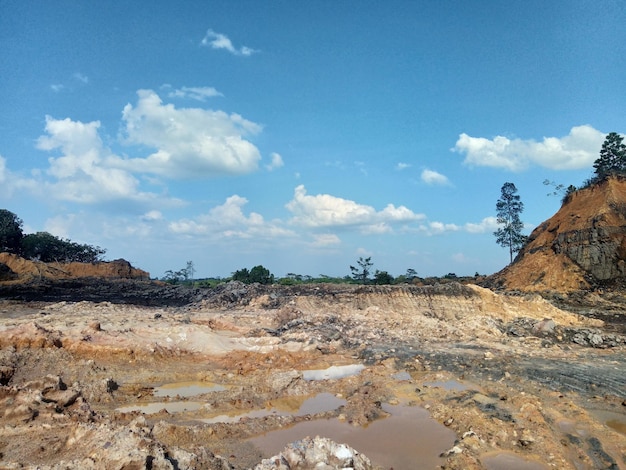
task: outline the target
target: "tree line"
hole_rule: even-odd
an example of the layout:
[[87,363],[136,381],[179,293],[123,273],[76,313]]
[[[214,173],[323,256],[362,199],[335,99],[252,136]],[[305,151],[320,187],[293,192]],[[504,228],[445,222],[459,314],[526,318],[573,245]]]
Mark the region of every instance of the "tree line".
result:
[[6,252],[18,255],[26,259],[37,260],[44,262],[75,262],[94,263],[102,260],[106,250],[97,246],[77,243],[70,240],[57,237],[45,231],[24,235],[22,228],[23,222],[16,214],[5,209],[0,209],[0,252]]

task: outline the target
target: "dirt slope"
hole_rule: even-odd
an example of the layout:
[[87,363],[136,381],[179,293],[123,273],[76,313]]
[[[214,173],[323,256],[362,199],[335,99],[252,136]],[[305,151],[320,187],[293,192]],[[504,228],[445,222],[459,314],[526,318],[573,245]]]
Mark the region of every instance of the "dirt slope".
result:
[[555,291],[566,293],[582,289],[587,290],[603,285],[622,284],[626,278],[626,180],[611,178],[603,183],[575,192],[554,216],[537,227],[530,235],[529,241],[512,264],[492,277],[493,285],[507,289],[527,291]]
[[132,267],[130,263],[122,259],[109,262],[89,263],[80,263],[76,262],[66,263],[46,263],[28,260],[10,253],[0,253],[0,266],[5,266],[0,272],[0,281],[8,281],[15,280],[22,282],[32,279],[39,279],[43,278],[50,279],[93,278],[113,278],[149,280],[149,273]]

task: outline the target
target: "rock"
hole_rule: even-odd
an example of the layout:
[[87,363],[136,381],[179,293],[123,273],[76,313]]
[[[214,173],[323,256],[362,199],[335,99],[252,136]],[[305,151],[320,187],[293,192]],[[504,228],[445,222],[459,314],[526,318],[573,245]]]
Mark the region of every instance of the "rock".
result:
[[598,347],[603,344],[603,338],[601,334],[597,333],[590,333],[588,336],[589,343],[594,347]]
[[533,332],[536,334],[549,334],[553,333],[556,326],[555,322],[551,319],[545,319],[536,323],[533,327]]
[[279,454],[263,461],[254,468],[254,470],[276,470],[305,469],[328,470],[344,469],[363,470],[371,470],[375,468],[367,457],[345,444],[338,444],[329,439],[317,436],[313,439],[308,437],[290,444]]
[[55,403],[60,406],[65,407],[71,406],[76,400],[80,396],[80,392],[75,390],[68,389],[66,390],[53,390],[44,394],[43,397],[43,401],[50,403]]

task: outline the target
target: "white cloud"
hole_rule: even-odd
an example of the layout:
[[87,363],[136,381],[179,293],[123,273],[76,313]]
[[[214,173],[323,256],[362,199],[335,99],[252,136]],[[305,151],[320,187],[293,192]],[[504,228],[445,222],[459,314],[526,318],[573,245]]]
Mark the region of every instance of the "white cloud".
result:
[[422,227],[421,229],[430,235],[435,235],[442,234],[448,232],[456,232],[460,230],[459,226],[455,224],[448,223],[444,223],[437,221],[433,221]]
[[224,204],[214,207],[206,214],[201,215],[193,219],[183,219],[169,223],[169,230],[177,234],[198,235],[216,238],[244,238],[251,239],[283,237],[293,237],[295,232],[281,227],[279,222],[267,222],[259,213],[251,212],[246,216],[242,208],[249,202],[246,198],[234,195],[227,198]]
[[340,239],[337,235],[333,234],[316,234],[313,241],[312,246],[317,247],[325,247],[337,245],[341,243]]
[[410,166],[411,168],[411,164],[400,162],[396,164],[396,170],[397,170],[401,171],[409,168]]
[[373,207],[359,204],[353,201],[326,194],[311,196],[307,195],[303,184],[295,188],[293,199],[285,206],[293,215],[292,224],[313,228],[330,227],[345,227],[352,226],[359,227],[364,233],[378,233],[391,231],[389,224],[407,223],[422,219],[423,215],[415,213],[403,206],[396,207],[391,203],[381,211],[376,211]]
[[168,97],[177,98],[187,98],[192,99],[203,102],[209,98],[222,96],[224,95],[212,87],[184,87],[168,92]]
[[78,72],[73,74],[73,77],[77,80],[84,84],[87,84],[89,81],[88,77]]
[[272,153],[271,156],[271,163],[265,166],[270,171],[284,166],[284,163],[280,154],[276,153]]
[[230,39],[223,34],[214,32],[212,29],[208,29],[204,37],[201,42],[202,46],[210,47],[214,49],[223,49],[235,55],[249,56],[256,52],[255,50],[245,46],[239,48],[235,48]]
[[195,178],[229,174],[233,175],[250,173],[257,170],[260,154],[256,146],[243,137],[261,132],[261,126],[245,119],[239,115],[197,108],[176,109],[172,104],[163,104],[159,96],[153,90],[139,90],[137,106],[129,104],[124,107],[123,114],[125,143],[143,145],[157,149],[154,153],[144,158],[116,159],[114,163],[117,167],[133,172],[150,173],[173,178]]
[[435,171],[427,169],[424,169],[421,174],[421,180],[427,184],[432,185],[449,185],[450,183],[446,176]]
[[572,127],[569,134],[563,137],[544,137],[540,143],[533,140],[512,139],[502,136],[497,136],[491,140],[480,137],[472,137],[464,133],[460,135],[453,150],[465,155],[464,163],[469,165],[486,166],[506,169],[512,171],[522,171],[532,164],[556,170],[570,170],[591,167],[599,153],[605,134],[588,125]]
[[[133,175],[122,169],[109,167],[107,162],[116,158],[104,145],[98,133],[100,123],[96,121],[85,123],[68,119],[58,120],[46,115],[46,134],[37,139],[37,148],[47,151],[60,151],[61,156],[48,158],[50,165],[47,173],[54,181],[44,183],[48,195],[56,199],[90,204],[108,201],[125,200],[141,203],[166,203],[166,200],[151,193],[147,193],[139,191],[139,182]],[[173,199],[168,203],[176,203]]]
[[163,216],[161,212],[157,210],[152,210],[145,213],[142,217],[141,215],[141,220],[150,222],[151,221],[155,221],[162,220]]
[[64,89],[64,85],[60,84],[51,84],[50,87],[52,91],[57,93],[63,90]]
[[497,230],[499,226],[497,222],[497,218],[492,216],[482,218],[482,221],[478,223],[466,223],[464,226],[464,230],[470,233],[482,233],[493,232]]

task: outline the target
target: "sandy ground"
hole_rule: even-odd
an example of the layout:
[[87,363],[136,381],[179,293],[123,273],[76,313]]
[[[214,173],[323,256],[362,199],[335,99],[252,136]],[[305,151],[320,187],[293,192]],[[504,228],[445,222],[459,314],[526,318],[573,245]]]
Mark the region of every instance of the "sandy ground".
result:
[[[600,321],[558,309],[537,296],[498,295],[476,286],[439,288],[310,286],[305,289],[237,290],[236,302],[199,301],[182,307],[144,307],[103,302],[0,302],[0,468],[252,468],[274,454],[260,436],[281,436],[285,444],[299,438],[298,429],[355,435],[350,445],[370,458],[375,468],[438,468],[456,469],[491,468],[626,469],[626,338]],[[402,461],[407,449],[394,446],[407,435],[421,454]],[[427,420],[412,430],[400,417],[424,412]],[[371,427],[375,443],[356,436]],[[317,381],[312,370],[323,370]]]

